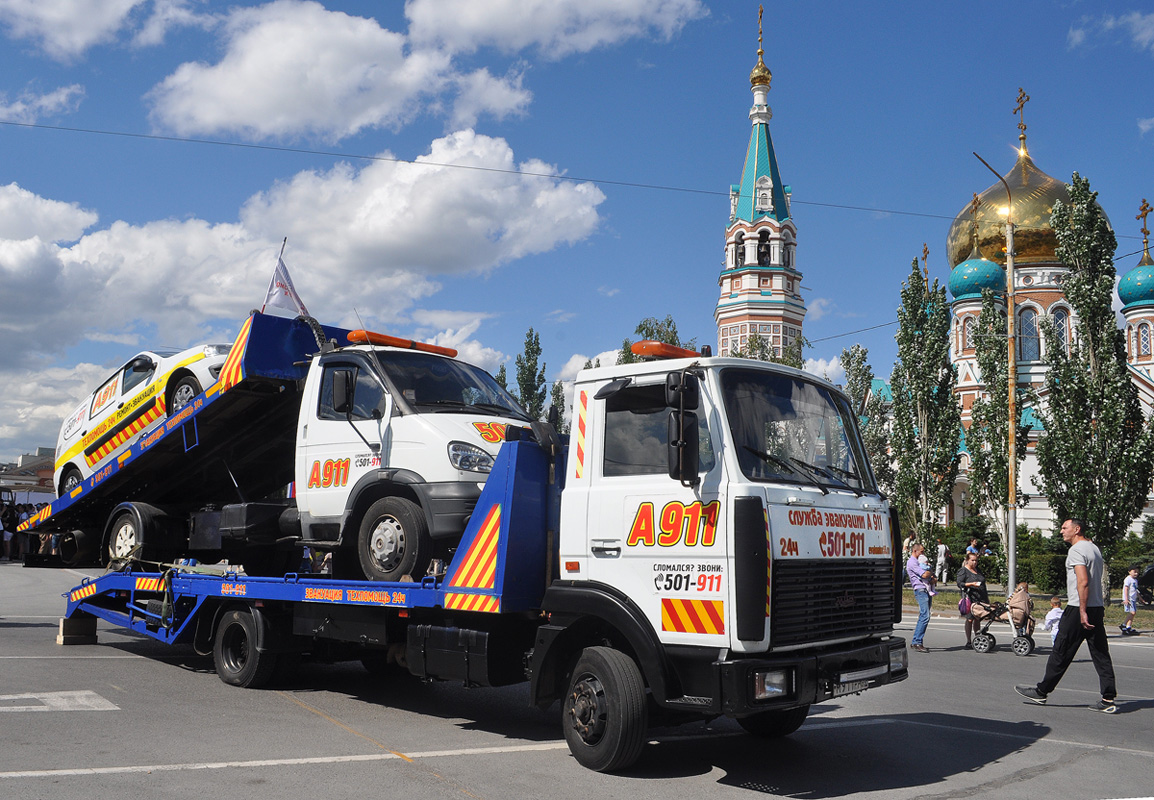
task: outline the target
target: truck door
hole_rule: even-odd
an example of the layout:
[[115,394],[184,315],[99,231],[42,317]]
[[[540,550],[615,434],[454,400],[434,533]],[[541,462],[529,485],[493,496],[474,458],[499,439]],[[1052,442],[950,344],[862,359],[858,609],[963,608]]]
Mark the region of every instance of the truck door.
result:
[[691,488],[668,476],[667,442],[670,410],[665,403],[665,375],[656,375],[648,385],[637,381],[598,401],[602,428],[599,464],[595,464],[588,509],[588,573],[591,579],[620,589],[641,607],[664,643],[724,646],[728,643],[725,606],[730,579],[726,569],[727,544],[721,517],[725,504],[721,471],[710,434],[709,409],[704,398],[698,410],[700,450],[699,469],[701,483]]
[[[373,371],[365,364],[355,360],[334,359],[321,362],[318,374],[310,374],[300,414],[300,431],[296,454],[297,501],[300,511],[316,520],[338,521],[345,508],[349,490],[363,474],[381,467],[381,453],[387,449],[392,400]],[[339,407],[334,398],[345,393],[347,407]]]

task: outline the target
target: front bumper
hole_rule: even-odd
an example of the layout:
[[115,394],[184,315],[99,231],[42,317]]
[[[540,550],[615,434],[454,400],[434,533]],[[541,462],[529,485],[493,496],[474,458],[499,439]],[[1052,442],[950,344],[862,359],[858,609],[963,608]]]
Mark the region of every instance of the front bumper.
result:
[[[768,710],[782,710],[817,703],[904,680],[908,677],[908,660],[905,639],[893,637],[877,642],[816,652],[792,654],[769,658],[739,659],[715,662],[720,684],[721,714],[741,716]],[[758,690],[769,685],[773,690],[762,690],[759,698]]]

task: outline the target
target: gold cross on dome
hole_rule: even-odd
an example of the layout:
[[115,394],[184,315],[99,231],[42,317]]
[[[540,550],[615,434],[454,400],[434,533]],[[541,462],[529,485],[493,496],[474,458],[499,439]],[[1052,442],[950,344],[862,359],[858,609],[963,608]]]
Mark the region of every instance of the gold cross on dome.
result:
[[1030,97],[1025,93],[1023,88],[1019,86],[1019,93],[1017,99],[1017,104],[1012,112],[1019,117],[1018,129],[1023,136],[1025,134],[1027,127],[1024,121],[1024,107],[1026,103],[1030,101]]
[[762,26],[763,6],[759,4],[759,49],[762,44]]
[[1148,237],[1149,231],[1147,228],[1147,215],[1153,210],[1145,197],[1143,200],[1136,219],[1143,221],[1141,231],[1144,237]]
[[976,217],[979,208],[981,204],[981,202],[977,193],[973,193],[973,197],[970,206],[970,212],[972,217]]

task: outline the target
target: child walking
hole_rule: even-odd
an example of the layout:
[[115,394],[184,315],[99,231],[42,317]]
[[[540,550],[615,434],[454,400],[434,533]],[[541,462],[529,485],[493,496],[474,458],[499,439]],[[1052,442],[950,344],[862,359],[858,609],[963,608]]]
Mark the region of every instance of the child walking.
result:
[[1136,614],[1138,594],[1138,573],[1139,569],[1137,565],[1131,565],[1124,581],[1122,591],[1123,609],[1126,613],[1125,619],[1119,627],[1124,635],[1135,635],[1139,633],[1131,626]]

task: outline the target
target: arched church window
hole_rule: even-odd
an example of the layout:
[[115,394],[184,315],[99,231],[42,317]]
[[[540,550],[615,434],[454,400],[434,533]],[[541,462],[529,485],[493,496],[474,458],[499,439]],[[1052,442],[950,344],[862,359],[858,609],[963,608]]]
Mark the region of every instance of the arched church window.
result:
[[976,329],[976,319],[972,316],[968,316],[964,318],[963,327],[963,340],[962,345],[963,349],[972,349],[976,347],[976,341],[975,337]]
[[736,268],[741,267],[744,263],[744,234],[739,232],[735,238],[733,258],[733,267]]
[[1037,311],[1027,308],[1022,311],[1019,318],[1019,326],[1020,332],[1018,336],[1019,348],[1019,358],[1024,361],[1037,361],[1040,357],[1040,343],[1037,322]]
[[1053,312],[1053,322],[1058,341],[1061,345],[1064,351],[1068,353],[1070,340],[1069,335],[1069,313],[1065,309],[1059,308]]
[[773,212],[772,191],[772,184],[770,180],[767,176],[763,176],[756,182],[755,193],[756,197],[755,210],[758,212]]
[[1139,355],[1146,356],[1151,355],[1151,326],[1146,323],[1141,323],[1138,328],[1138,349]]

